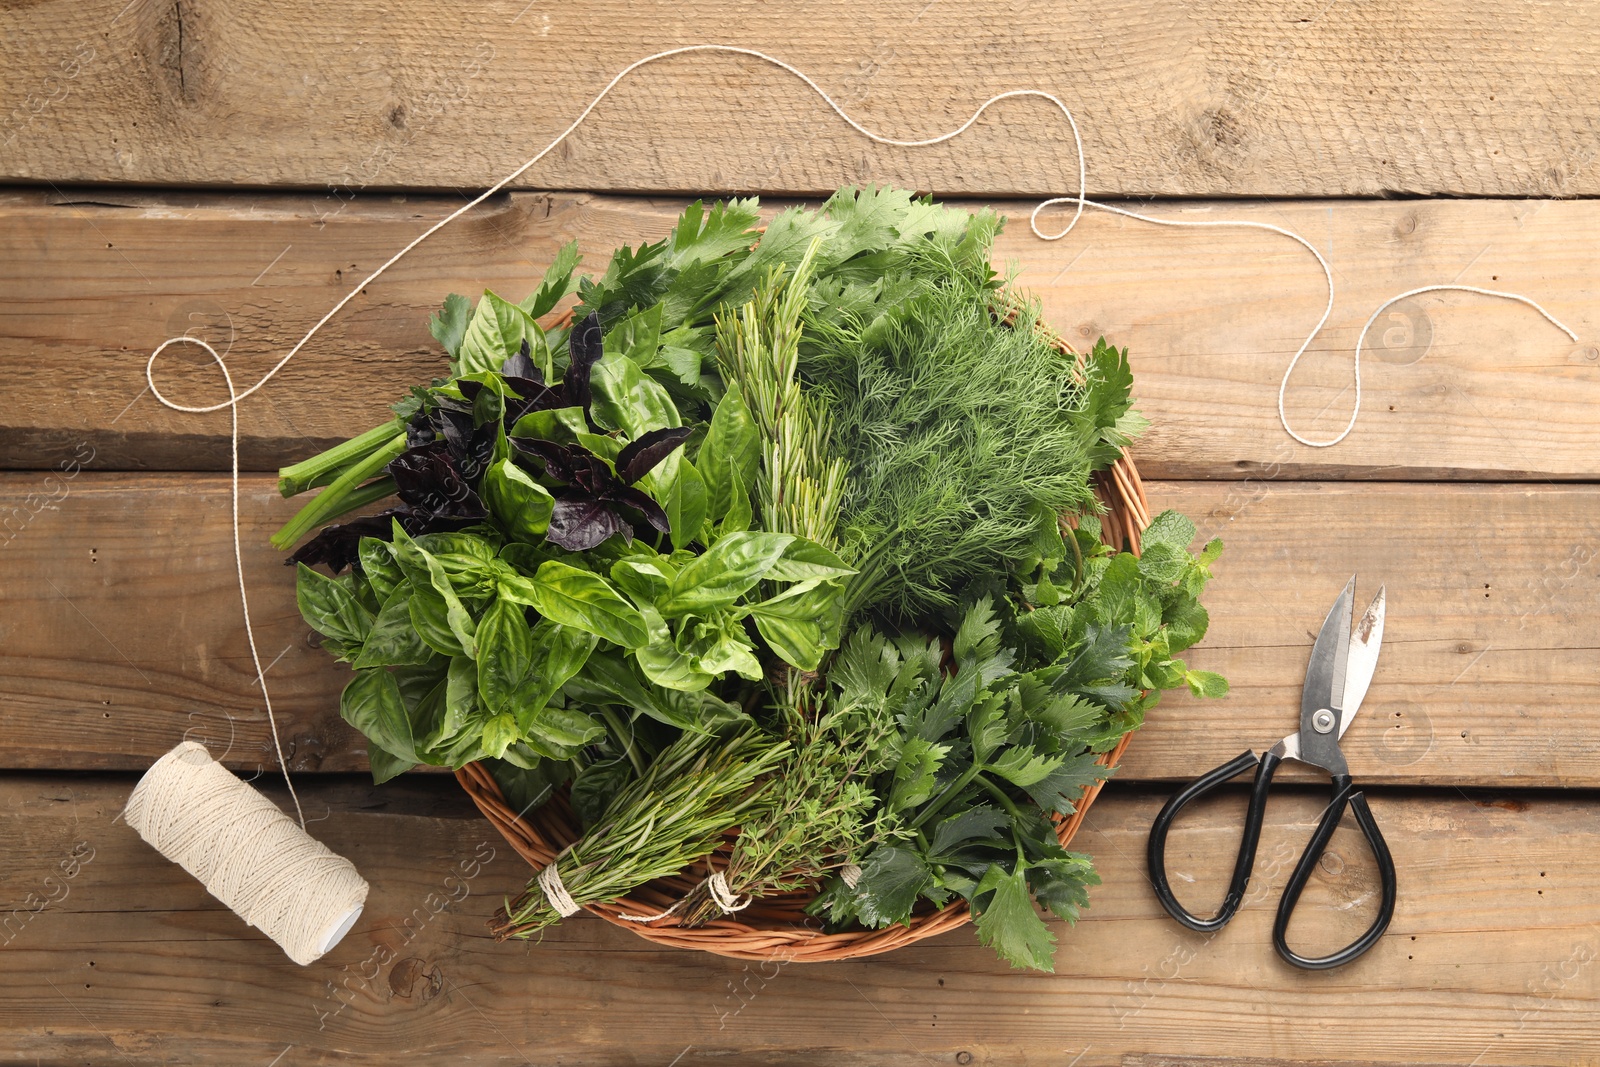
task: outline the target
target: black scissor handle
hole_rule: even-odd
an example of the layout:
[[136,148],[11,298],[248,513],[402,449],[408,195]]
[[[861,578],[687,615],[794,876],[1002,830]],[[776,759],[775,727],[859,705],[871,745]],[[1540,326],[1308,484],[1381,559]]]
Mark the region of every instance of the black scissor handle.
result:
[[[1317,828],[1287,884],[1280,902],[1273,930],[1274,946],[1284,960],[1301,968],[1317,970],[1333,968],[1349,962],[1364,954],[1385,932],[1392,918],[1396,903],[1397,889],[1396,868],[1385,841],[1370,811],[1363,792],[1354,792],[1350,775],[1344,774],[1333,777],[1333,796]],[[1324,957],[1302,957],[1287,946],[1285,937],[1289,921],[1312,871],[1322,856],[1348,805],[1352,810],[1378,864],[1382,897],[1378,914],[1367,931],[1344,949]]]
[[[1186,927],[1204,933],[1215,933],[1228,923],[1240,907],[1246,893],[1262,828],[1268,790],[1281,758],[1270,750],[1258,759],[1251,750],[1206,774],[1169,799],[1153,823],[1147,845],[1147,861],[1150,880],[1160,902],[1171,916]],[[1257,768],[1239,850],[1230,884],[1218,913],[1210,919],[1202,919],[1187,911],[1173,895],[1166,873],[1165,862],[1166,839],[1172,823],[1180,811],[1192,802],[1252,766]]]

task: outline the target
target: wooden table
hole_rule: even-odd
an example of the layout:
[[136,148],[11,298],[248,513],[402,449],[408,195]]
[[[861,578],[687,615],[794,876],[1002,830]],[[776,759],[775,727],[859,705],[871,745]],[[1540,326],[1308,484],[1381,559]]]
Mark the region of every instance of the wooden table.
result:
[[[1239,3],[762,4],[404,5],[44,0],[0,15],[0,312],[0,676],[0,1063],[467,1064],[1574,1064],[1600,1061],[1600,828],[1592,802],[1600,777],[1600,446],[1600,206],[1600,22],[1588,3]],[[996,205],[1011,218],[999,250],[1068,338],[1130,345],[1142,408],[1155,424],[1135,453],[1156,505],[1179,507],[1228,543],[1210,597],[1212,633],[1191,660],[1233,680],[1223,703],[1170,698],[1153,715],[1079,838],[1105,879],[1075,930],[1060,926],[1055,975],[1010,972],[965,929],[884,957],[831,966],[759,966],[657,948],[590,918],[567,922],[537,945],[494,945],[483,921],[529,874],[444,775],[370,786],[362,742],[335,710],[343,671],[311,645],[268,535],[290,512],[269,472],[377,421],[404,386],[442,368],[424,320],[446,292],[526,291],[560,243],[576,236],[591,255],[663,232],[688,194],[746,191],[809,198],[848,182],[888,182]],[[1274,409],[1280,376],[1326,299],[1315,261],[1291,241],[1255,230],[1167,230],[1095,213],[1055,245],[1028,234],[1033,200],[1071,190],[1076,161],[1058,113],[1038,99],[1005,102],[953,143],[916,151],[869,144],[777,68],[725,55],[682,55],[633,76],[549,160],[370,285],[273,383],[239,409],[244,563],[290,761],[316,835],[355,861],[374,888],[358,929],[317,965],[298,968],[117,820],[137,773],[182,737],[200,740],[282,800],[240,621],[228,533],[228,415],[180,416],[146,394],[144,360],[158,342],[183,331],[216,344],[241,383],[252,382],[350,286],[435,220],[541,147],[628,60],[698,40],[762,48],[799,65],[871,127],[906,138],[943,132],[994,91],[1037,85],[1068,100],[1082,125],[1091,193],[1176,219],[1247,219],[1295,229],[1329,258],[1339,290],[1332,316],[1286,390],[1287,417],[1304,436],[1330,437],[1350,418],[1354,335],[1378,303],[1402,289],[1451,281],[1530,294],[1579,333],[1576,345],[1524,306],[1483,297],[1434,293],[1395,305],[1369,336],[1359,423],[1340,446],[1313,450],[1287,438]],[[1289,788],[1273,802],[1254,892],[1237,922],[1210,940],[1163,915],[1143,877],[1144,832],[1171,784],[1289,730],[1312,630],[1351,571],[1390,590],[1388,640],[1364,713],[1344,742],[1400,867],[1401,900],[1389,935],[1359,963],[1327,974],[1293,971],[1269,947],[1274,893],[1321,807],[1321,785]],[[1330,946],[1365,922],[1374,873],[1356,831],[1342,828],[1308,893],[1296,941]],[[1240,817],[1237,796],[1199,811],[1173,840],[1177,871],[1218,886]],[[215,369],[191,347],[164,364],[163,389],[191,405],[225,397]]]

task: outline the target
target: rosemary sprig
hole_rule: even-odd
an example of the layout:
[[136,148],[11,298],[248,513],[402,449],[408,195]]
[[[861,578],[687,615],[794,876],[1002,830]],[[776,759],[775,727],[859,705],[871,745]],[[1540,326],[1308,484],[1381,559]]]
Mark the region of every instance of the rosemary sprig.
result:
[[802,391],[798,370],[802,323],[823,237],[813,237],[795,270],[785,279],[778,267],[747,303],[717,320],[717,349],[722,372],[730,388],[739,388],[761,431],[763,462],[757,488],[763,530],[799,535],[834,549],[838,508],[845,489],[846,464],[829,450],[830,424],[826,408],[814,396]]
[[[770,802],[769,783],[759,781],[782,762],[789,744],[752,728],[728,738],[706,733],[687,733],[662,752],[642,777],[626,786],[609,804],[601,820],[553,861],[567,892],[578,905],[614,900],[648,881],[676,873],[711,852],[725,831],[764,810]],[[535,879],[514,903],[508,901],[489,923],[497,940],[524,938],[562,919]]]

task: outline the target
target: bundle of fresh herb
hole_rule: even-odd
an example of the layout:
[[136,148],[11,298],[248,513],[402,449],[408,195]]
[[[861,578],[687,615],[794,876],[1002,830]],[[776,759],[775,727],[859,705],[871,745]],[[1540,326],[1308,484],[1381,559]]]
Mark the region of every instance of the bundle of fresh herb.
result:
[[1070,815],[1082,790],[1110,773],[1096,758],[1137,725],[1162,690],[1186,685],[1198,695],[1222,695],[1227,686],[1217,674],[1190,670],[1173,656],[1203,636],[1206,619],[1197,599],[1221,544],[1213,541],[1197,558],[1187,552],[1195,527],[1176,512],[1165,512],[1147,530],[1144,555],[1110,554],[1091,521],[1071,533],[1078,550],[1070,563],[1059,553],[1042,560],[1032,589],[1069,590],[1048,608],[1007,601],[1004,615],[987,596],[967,608],[952,642],[953,673],[943,673],[938,651],[857,631],[839,660],[859,689],[896,711],[895,759],[881,779],[883,839],[860,864],[860,876],[849,882],[837,876],[812,907],[836,925],[857,922],[873,927],[908,921],[920,897],[941,906],[957,895],[972,904],[980,938],[1014,965],[1050,970],[1053,936],[1028,902],[1029,895],[1069,922],[1087,902],[1085,887],[1097,881],[1087,857],[1066,852],[1057,837],[1053,817]]
[[[1192,524],[1169,512],[1149,528],[1142,558],[1114,554],[1099,540],[1090,480],[1138,430],[1126,354],[1102,344],[1078,360],[1041,333],[1035,306],[1004,290],[988,263],[999,218],[945,208],[894,190],[842,190],[817,210],[789,208],[758,231],[754,200],[688,208],[666,241],[618,249],[599,278],[577,277],[577,248],[568,245],[527,300],[449,298],[429,327],[450,356],[450,374],[396,404],[394,420],[280,474],[284,495],[322,489],[273,540],[295,550],[301,611],[333,654],[355,668],[340,711],[365,734],[379,781],[420,762],[456,767],[486,759],[506,792],[536,803],[562,782],[587,829],[499,920],[499,936],[527,936],[574,903],[603,902],[704,857],[727,830],[741,828],[727,867],[674,911],[689,926],[713,920],[729,902],[826,884],[814,907],[834,925],[908,922],[918,901],[970,900],[983,938],[1014,963],[1047,967],[1049,935],[1028,897],[1072,917],[1093,870],[1056,841],[1051,820],[1104,773],[1097,761],[1168,687],[1217,695],[1226,684],[1172,658],[1206,629],[1197,598],[1217,546],[1191,557]],[[400,501],[380,514],[332,522],[393,495]],[[541,322],[576,291],[571,320]],[[1064,537],[1061,515],[1082,516]]]

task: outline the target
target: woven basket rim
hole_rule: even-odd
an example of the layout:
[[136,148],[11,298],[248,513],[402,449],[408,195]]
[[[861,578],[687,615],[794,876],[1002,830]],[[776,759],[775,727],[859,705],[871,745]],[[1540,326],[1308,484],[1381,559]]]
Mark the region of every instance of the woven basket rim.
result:
[[[772,901],[757,901],[744,911],[692,928],[678,926],[676,915],[641,923],[636,917],[657,915],[677,902],[709,872],[714,854],[678,875],[650,883],[615,901],[584,905],[585,910],[657,944],[703,951],[744,961],[821,962],[844,960],[882,953],[955,929],[971,920],[965,900],[914,914],[909,924],[874,930],[823,931],[803,911],[804,896],[789,894]],[[476,762],[454,772],[463,789],[517,853],[538,871],[580,836],[575,818],[560,793],[524,815],[510,805],[486,766]],[[1107,511],[1101,516],[1105,539],[1113,548],[1139,552],[1141,534],[1151,522],[1143,482],[1126,448],[1115,462],[1095,475],[1096,494]],[[1058,839],[1068,847],[1105,783],[1087,786],[1071,817],[1055,817]],[[1097,761],[1114,769],[1131,741],[1131,731]],[[1041,325],[1041,333],[1065,353],[1081,357],[1067,342]],[[550,316],[550,325],[570,325],[571,309]]]

